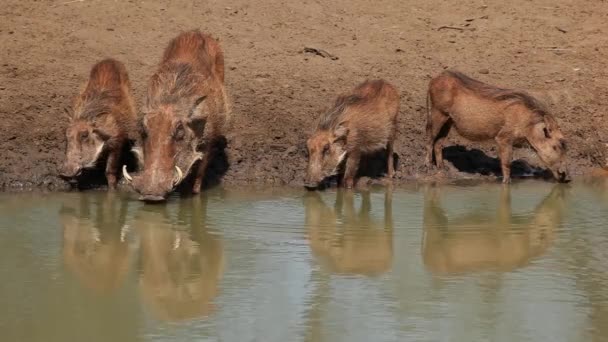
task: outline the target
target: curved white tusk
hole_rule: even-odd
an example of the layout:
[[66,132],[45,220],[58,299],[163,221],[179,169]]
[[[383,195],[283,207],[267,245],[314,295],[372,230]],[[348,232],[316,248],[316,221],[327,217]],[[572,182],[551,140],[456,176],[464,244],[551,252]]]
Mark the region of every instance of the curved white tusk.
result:
[[175,168],[177,172],[178,176],[177,181],[175,182],[176,184],[182,181],[183,177],[183,173],[181,169],[176,165]]
[[124,178],[129,182],[132,182],[132,178],[128,173],[126,168],[126,164],[125,166],[124,164],[122,170]]

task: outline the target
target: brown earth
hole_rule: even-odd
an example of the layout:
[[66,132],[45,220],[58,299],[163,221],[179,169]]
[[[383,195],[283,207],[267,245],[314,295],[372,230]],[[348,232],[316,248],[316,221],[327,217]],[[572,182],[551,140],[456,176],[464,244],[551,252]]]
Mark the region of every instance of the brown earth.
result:
[[[298,1],[260,0],[190,1],[91,0],[69,1],[4,0],[0,6],[0,184],[4,188],[40,186],[65,189],[65,183],[57,177],[57,168],[63,159],[65,119],[63,113],[96,61],[109,56],[122,60],[129,70],[138,104],[142,104],[147,79],[152,73],[167,42],[182,30],[198,28],[219,38],[225,51],[227,87],[232,98],[234,120],[232,130],[228,135],[227,160],[215,162],[214,168],[227,184],[244,183],[300,184],[305,170],[305,141],[320,113],[332,103],[338,93],[348,90],[367,78],[384,78],[396,85],[403,96],[395,151],[399,154],[397,180],[423,178],[425,106],[426,87],[430,78],[446,68],[456,68],[484,81],[503,86],[527,89],[546,100],[557,117],[570,143],[569,159],[571,171],[579,175],[604,162],[607,122],[604,107],[608,102],[608,81],[606,63],[608,59],[608,8],[605,1],[569,0],[518,0],[507,2],[416,0],[346,1]],[[448,147],[445,152],[460,170],[488,173],[496,172],[498,164],[487,156],[496,156],[494,144],[470,144],[452,133],[448,145],[460,144],[467,147]],[[538,166],[538,160],[528,148],[517,150],[516,156]],[[304,48],[323,49],[338,59],[303,52]]]

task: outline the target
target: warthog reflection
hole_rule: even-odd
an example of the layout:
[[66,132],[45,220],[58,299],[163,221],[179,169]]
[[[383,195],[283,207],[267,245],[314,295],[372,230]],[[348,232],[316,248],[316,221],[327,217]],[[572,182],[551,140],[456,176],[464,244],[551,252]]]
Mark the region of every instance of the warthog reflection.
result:
[[360,210],[356,212],[354,201],[354,192],[346,190],[338,190],[335,204],[333,208],[327,206],[318,193],[314,192],[307,193],[304,198],[306,217],[305,219],[311,250],[324,267],[328,267],[329,271],[339,274],[379,275],[387,271],[391,268],[393,254],[393,226],[391,193],[388,189],[385,196],[384,218],[381,222],[370,217],[371,209],[370,192],[361,193],[362,201]]
[[[139,251],[139,284],[141,296],[153,313],[161,320],[177,321],[210,315],[214,310],[213,299],[217,296],[224,263],[223,245],[219,236],[210,233],[206,225],[206,200],[199,197],[181,200],[175,217],[168,215],[171,208],[143,206],[136,213],[129,230],[136,234]],[[79,195],[77,205],[64,205],[59,213],[63,228],[63,254],[65,263],[83,285],[98,292],[109,292],[119,288],[129,270],[133,253],[126,238],[127,228],[125,224],[128,202],[122,200],[114,193],[109,193],[99,202],[88,194]]]
[[219,292],[219,283],[223,274],[224,264],[223,244],[219,236],[211,234],[206,227],[206,200],[198,196],[180,202],[177,220],[171,220],[164,208],[144,206],[136,215],[134,227],[140,237],[140,273],[139,284],[142,296],[150,309],[160,319],[174,321],[190,319],[211,314],[214,310],[213,300]]
[[118,288],[124,280],[129,268],[130,253],[128,245],[124,238],[124,228],[127,210],[126,202],[122,201],[113,193],[107,193],[99,202],[95,201],[89,196],[78,193],[76,203],[64,203],[59,214],[63,229],[63,260],[68,269],[87,287],[99,292],[107,292]]
[[489,270],[508,271],[527,265],[532,258],[543,255],[553,242],[556,228],[561,224],[565,201],[565,185],[557,184],[528,218],[521,215],[514,215],[511,210],[510,187],[503,187],[496,214],[479,211],[454,219],[449,219],[442,208],[438,196],[439,188],[428,188],[425,194],[424,217],[424,233],[422,243],[422,256],[427,269],[436,274],[453,274]]

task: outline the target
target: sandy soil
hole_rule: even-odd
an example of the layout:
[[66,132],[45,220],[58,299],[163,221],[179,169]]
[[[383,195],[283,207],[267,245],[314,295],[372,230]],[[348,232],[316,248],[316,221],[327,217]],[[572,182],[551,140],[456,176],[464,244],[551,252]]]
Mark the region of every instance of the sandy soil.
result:
[[[226,55],[227,87],[233,100],[234,122],[226,150],[228,169],[220,161],[213,166],[226,184],[245,183],[295,184],[301,183],[306,163],[304,142],[320,113],[330,105],[338,93],[348,90],[367,78],[385,78],[400,89],[402,96],[396,151],[399,156],[397,181],[424,177],[423,163],[426,86],[431,77],[446,68],[456,68],[482,80],[499,85],[530,90],[548,102],[570,141],[570,171],[580,174],[604,162],[607,125],[605,106],[608,102],[608,81],[606,63],[608,59],[608,8],[605,2],[581,0],[518,0],[507,2],[417,0],[335,1],[226,0],[222,1],[149,1],[133,0],[31,1],[3,0],[0,10],[0,187],[48,186],[56,189],[65,188],[56,171],[63,158],[65,120],[63,115],[94,62],[111,55],[127,64],[139,106],[142,102],[147,78],[151,75],[166,43],[181,30],[199,28],[220,39]],[[492,169],[496,167],[494,144],[470,144],[452,133],[448,144],[467,146],[448,148],[449,158],[469,169],[489,161]],[[338,58],[333,59],[302,52],[305,47],[324,49]],[[538,161],[530,149],[519,149],[515,155],[537,165]]]

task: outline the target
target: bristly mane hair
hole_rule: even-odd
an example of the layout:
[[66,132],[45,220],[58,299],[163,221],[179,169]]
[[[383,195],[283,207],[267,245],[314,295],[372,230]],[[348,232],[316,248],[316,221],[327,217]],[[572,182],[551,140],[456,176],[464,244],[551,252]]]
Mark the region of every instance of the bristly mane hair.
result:
[[518,90],[508,89],[496,87],[474,79],[460,72],[452,70],[449,70],[444,72],[455,78],[465,87],[484,97],[500,101],[511,101],[523,104],[526,108],[543,116],[548,113],[548,111],[544,104],[526,92]]
[[89,120],[93,120],[102,115],[110,113],[112,109],[112,107],[121,101],[122,94],[120,89],[106,89],[104,90],[97,90],[86,93],[80,100],[75,115],[76,118]]
[[189,101],[193,96],[197,95],[197,86],[206,78],[201,74],[195,73],[191,65],[187,63],[168,63],[163,65],[159,71],[153,76],[150,82],[147,100],[147,106],[149,110],[159,105],[177,105],[184,100]]
[[319,121],[318,126],[318,130],[329,130],[337,126],[340,122],[341,117],[347,107],[354,104],[361,102],[364,98],[358,95],[344,95],[338,97],[333,107],[327,112],[322,115]]

